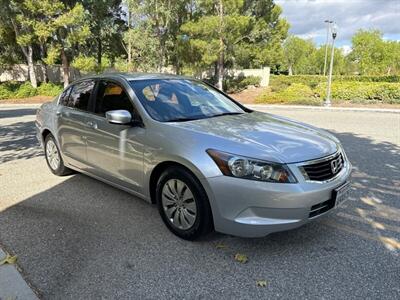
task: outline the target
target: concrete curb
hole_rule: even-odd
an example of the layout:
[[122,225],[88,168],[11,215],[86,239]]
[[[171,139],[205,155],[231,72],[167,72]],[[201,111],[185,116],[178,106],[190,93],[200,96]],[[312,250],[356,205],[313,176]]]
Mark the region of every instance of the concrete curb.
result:
[[[36,295],[31,289],[25,281],[14,265],[5,264],[0,266],[0,299],[16,299],[37,300],[39,299]],[[0,260],[6,257],[6,253],[0,248]]]
[[400,114],[400,109],[373,108],[369,108],[347,107],[331,107],[315,106],[293,105],[275,105],[253,104],[246,104],[244,105],[254,110],[263,109],[288,109],[309,110],[332,111],[343,111],[366,112],[372,112],[389,113],[393,113]]
[[13,104],[9,103],[3,103],[5,104],[0,104],[0,108],[14,108],[12,109],[19,108],[38,108],[43,104],[38,103],[34,103],[30,104],[28,103],[17,103]]

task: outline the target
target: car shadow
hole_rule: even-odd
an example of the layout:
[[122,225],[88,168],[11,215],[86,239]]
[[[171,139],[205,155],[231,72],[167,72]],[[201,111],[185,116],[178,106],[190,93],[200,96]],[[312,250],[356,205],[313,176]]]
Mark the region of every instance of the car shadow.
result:
[[40,147],[39,143],[36,137],[35,125],[34,121],[27,121],[25,122],[18,122],[8,125],[0,127],[0,163],[4,163],[10,161],[23,159],[27,159],[35,157],[42,155],[42,151]]

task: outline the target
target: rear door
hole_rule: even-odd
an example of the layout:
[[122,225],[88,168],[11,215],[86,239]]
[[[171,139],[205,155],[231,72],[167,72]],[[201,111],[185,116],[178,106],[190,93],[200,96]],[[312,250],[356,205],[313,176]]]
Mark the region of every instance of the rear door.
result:
[[58,132],[58,140],[65,160],[71,164],[81,168],[87,163],[86,144],[86,134],[88,130],[87,117],[89,103],[89,99],[91,98],[95,82],[94,80],[85,80],[77,83],[68,88],[61,97],[57,112]]
[[137,111],[122,85],[115,81],[106,80],[102,80],[98,83],[97,92],[94,101],[93,113],[88,115],[87,122],[92,124],[87,137],[87,155],[90,171],[96,175],[100,176],[110,181],[129,188],[141,194],[143,182],[143,140],[145,133],[145,129],[139,125],[140,121],[135,124],[124,125],[116,124],[110,124],[105,117],[105,112],[113,110],[127,110],[134,116],[138,116]]

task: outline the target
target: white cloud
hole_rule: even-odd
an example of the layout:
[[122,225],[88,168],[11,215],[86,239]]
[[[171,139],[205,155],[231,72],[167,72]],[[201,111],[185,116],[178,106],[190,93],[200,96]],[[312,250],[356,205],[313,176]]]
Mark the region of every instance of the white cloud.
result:
[[383,32],[386,37],[394,37],[394,39],[398,39],[400,35],[400,1],[396,0],[293,0],[276,0],[276,3],[280,5],[283,9],[283,16],[288,19],[291,25],[290,32],[301,37],[312,37],[318,44],[325,43],[326,29],[324,22],[327,19],[334,20],[337,24],[339,28],[338,35],[338,40],[349,41],[354,33],[360,29],[377,29]]

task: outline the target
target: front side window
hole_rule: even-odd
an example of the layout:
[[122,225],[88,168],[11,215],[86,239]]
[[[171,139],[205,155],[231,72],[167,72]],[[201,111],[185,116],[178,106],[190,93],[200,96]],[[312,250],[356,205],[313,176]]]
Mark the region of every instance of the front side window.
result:
[[224,115],[246,113],[243,109],[231,100],[216,90],[199,81],[182,79],[152,79],[150,80],[142,80],[130,81],[130,84],[143,106],[153,119],[164,122],[179,121],[183,121],[208,118]]
[[87,81],[80,82],[74,85],[72,88],[71,94],[70,94],[67,106],[69,107],[78,109],[83,110],[87,110],[90,97],[93,90],[95,84],[95,80],[85,80]]
[[99,84],[98,93],[97,93],[95,109],[95,113],[100,115],[105,116],[105,112],[113,110],[126,110],[132,113],[134,112],[134,108],[131,102],[123,88],[119,85],[113,82],[105,81],[101,81]]

